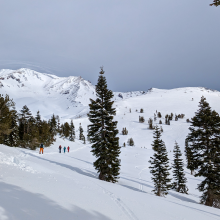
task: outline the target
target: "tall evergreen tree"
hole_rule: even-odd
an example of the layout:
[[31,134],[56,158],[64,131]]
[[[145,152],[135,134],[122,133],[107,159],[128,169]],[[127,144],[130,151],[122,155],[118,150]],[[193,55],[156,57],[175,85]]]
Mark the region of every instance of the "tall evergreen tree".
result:
[[49,122],[50,124],[51,129],[50,129],[52,134],[55,136],[57,134],[58,126],[58,118],[53,114]]
[[30,139],[31,138],[29,134],[30,124],[29,125],[30,119],[32,116],[32,115],[28,107],[25,105],[20,112],[22,112],[19,115],[19,130],[20,142],[21,146],[26,148],[27,147],[28,147]]
[[70,134],[70,126],[68,122],[65,122],[63,127],[63,131],[64,137],[69,138]]
[[161,134],[159,129],[156,125],[154,132],[154,140],[152,145],[153,151],[154,149],[154,154],[149,161],[152,165],[148,168],[152,169],[150,171],[153,176],[151,179],[153,180],[154,184],[154,188],[153,192],[158,196],[163,196],[167,195],[169,188],[170,190],[171,185],[170,183],[171,179],[168,178],[170,174],[169,173],[170,168],[169,167],[169,161],[167,152],[166,147],[164,143],[161,138]]
[[186,138],[185,143],[185,154],[187,162],[187,168],[191,171],[191,175],[193,175],[193,173],[196,168],[196,164],[194,163],[194,159],[193,154],[191,148],[191,146],[190,148],[187,140]]
[[11,129],[11,119],[12,113],[11,108],[13,108],[14,104],[14,102],[10,99],[8,95],[5,96],[5,97],[2,95],[0,95],[0,143],[3,144],[5,143],[5,138],[7,139],[9,134],[10,134],[12,130]]
[[17,112],[16,110],[12,110],[11,113],[11,124],[10,128],[11,132],[10,133],[5,139],[5,144],[9,146],[15,147],[19,146],[20,141],[19,136],[18,121],[18,117]]
[[198,186],[199,191],[203,192],[201,199],[201,203],[210,206],[220,207],[220,172],[219,168],[220,160],[220,118],[217,112],[211,110],[209,104],[203,96],[199,104],[199,109],[191,120],[191,124],[189,128],[190,132],[186,140],[188,144],[188,149],[190,149],[192,160],[191,162],[193,167],[197,170],[195,176],[203,176],[204,179]]
[[98,171],[99,175],[99,179],[110,182],[116,182],[119,177],[120,164],[119,153],[120,155],[119,138],[115,136],[118,134],[117,125],[117,121],[113,121],[113,117],[116,113],[116,109],[112,107],[114,102],[111,100],[113,97],[113,92],[107,88],[107,84],[103,69],[102,67],[100,73],[96,87],[96,91],[97,99],[95,100],[90,99],[91,103],[89,106],[90,107],[90,111],[88,115],[91,125],[89,125],[89,134],[90,140],[92,144],[92,153],[97,159],[94,163],[94,168]]
[[70,125],[70,131],[69,140],[71,141],[75,141],[75,127],[73,123],[73,120],[71,120]]
[[188,189],[186,185],[187,179],[186,179],[183,167],[183,163],[182,154],[180,150],[179,146],[176,141],[174,147],[174,162],[172,168],[173,166],[173,172],[174,182],[172,184],[172,189],[174,189],[178,192],[187,194]]

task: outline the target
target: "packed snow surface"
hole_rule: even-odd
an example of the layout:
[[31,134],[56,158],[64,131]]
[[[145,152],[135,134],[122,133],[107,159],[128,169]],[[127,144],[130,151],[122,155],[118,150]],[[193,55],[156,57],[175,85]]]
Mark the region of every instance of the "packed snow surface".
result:
[[[135,143],[134,147],[127,146],[121,148],[121,166],[119,183],[114,184],[98,180],[98,175],[93,166],[95,159],[91,152],[91,144],[84,144],[78,140],[78,129],[81,122],[86,135],[87,126],[89,122],[87,116],[82,114],[80,118],[75,115],[88,111],[89,98],[94,98],[94,86],[78,77],[61,78],[51,75],[39,74],[30,70],[21,69],[19,74],[18,71],[4,70],[0,71],[0,80],[3,85],[1,89],[3,94],[8,93],[15,101],[18,109],[25,105],[31,108],[33,115],[39,110],[44,118],[50,118],[52,113],[56,113],[63,116],[61,120],[70,122],[72,117],[76,130],[76,140],[73,142],[57,137],[56,142],[50,147],[44,149],[44,154],[39,154],[38,150],[34,151],[26,149],[8,147],[0,144],[0,220],[58,220],[62,219],[69,220],[96,220],[192,220],[205,220],[220,219],[220,210],[199,204],[201,193],[196,189],[202,178],[191,176],[189,170],[185,166],[185,171],[188,181],[189,195],[181,194],[171,190],[166,197],[157,197],[152,193],[153,185],[149,168],[149,158],[154,154],[151,146],[153,139],[153,131],[148,129],[148,118],[154,118],[154,113],[161,112],[163,125],[159,125],[159,118],[153,123],[163,127],[162,139],[165,141],[171,165],[173,161],[173,152],[174,142],[177,141],[183,154],[185,138],[189,131],[188,128],[190,124],[185,121],[193,117],[198,108],[201,96],[205,96],[213,109],[220,113],[220,92],[201,88],[181,88],[169,90],[152,89],[147,92],[126,93],[115,93],[115,101],[114,105],[117,111],[115,118],[118,122],[120,146],[132,137]],[[171,121],[171,125],[164,125],[164,116],[171,113],[176,114],[185,114],[184,118],[177,121]],[[70,146],[70,153],[58,153],[58,145]],[[121,135],[121,131],[126,126],[129,135]],[[139,116],[145,117],[145,123],[139,123]],[[75,93],[74,83],[81,88]],[[14,79],[8,76],[15,77],[21,81],[21,85]],[[68,79],[73,86],[68,87]],[[71,106],[73,100],[77,106]],[[145,113],[139,112],[142,107]],[[68,90],[70,94],[63,94]],[[83,88],[82,94],[78,91]]]

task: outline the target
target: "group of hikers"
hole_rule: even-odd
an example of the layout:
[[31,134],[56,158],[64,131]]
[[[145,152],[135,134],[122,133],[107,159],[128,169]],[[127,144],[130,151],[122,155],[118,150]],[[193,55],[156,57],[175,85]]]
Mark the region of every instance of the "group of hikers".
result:
[[[70,147],[68,145],[67,149],[64,145],[63,150],[65,154],[66,148],[69,154]],[[60,144],[59,149],[59,153],[61,153],[62,148]]]
[[[43,154],[44,146],[42,142],[40,145],[40,149],[39,154]],[[65,146],[64,145],[63,150],[65,154],[66,150],[67,148],[67,150],[69,154],[70,147],[69,146],[66,148]],[[59,153],[61,153],[62,148],[61,145],[60,145],[58,149],[59,149]]]

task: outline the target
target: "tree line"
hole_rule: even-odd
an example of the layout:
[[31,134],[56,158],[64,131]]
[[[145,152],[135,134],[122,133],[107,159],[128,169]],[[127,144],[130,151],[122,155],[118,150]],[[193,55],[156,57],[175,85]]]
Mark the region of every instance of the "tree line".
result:
[[[70,123],[66,122],[62,125],[60,122],[59,116],[52,115],[52,117],[48,120],[42,120],[39,110],[36,115],[37,116],[33,116],[29,108],[25,104],[19,112],[16,111],[14,101],[7,95],[0,95],[0,144],[4,144],[8,146],[27,148],[34,150],[42,143],[47,147],[51,145],[55,140],[56,135],[58,134],[62,137],[67,138],[71,141],[75,141],[75,129],[72,119]],[[81,125],[80,126],[80,135],[79,139],[85,142],[83,132]]]

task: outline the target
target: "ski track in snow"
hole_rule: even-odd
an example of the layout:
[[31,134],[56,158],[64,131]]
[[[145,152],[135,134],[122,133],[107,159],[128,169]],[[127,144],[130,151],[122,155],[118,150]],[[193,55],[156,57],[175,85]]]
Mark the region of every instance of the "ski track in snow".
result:
[[[141,180],[143,180],[141,174],[144,170],[148,169],[150,167],[146,167],[142,169],[141,170],[138,175],[139,176],[139,180],[143,181]],[[144,192],[143,191],[143,184],[139,184],[139,187],[140,191]]]
[[[96,183],[91,180],[88,180],[91,182],[96,185],[101,189],[103,193],[109,196],[117,206],[129,219],[134,220],[138,220],[138,219],[135,215],[124,203],[121,199],[116,196],[116,195],[105,188]],[[85,146],[84,146],[74,150],[71,150],[71,153],[74,152],[81,150],[87,147]],[[58,154],[60,153],[58,152],[51,152],[49,153],[45,153],[45,155]],[[34,153],[29,153],[29,155],[38,156],[38,154],[37,153],[33,154]],[[67,178],[69,178],[69,176],[61,174]],[[80,168],[83,169],[85,170],[85,168]],[[68,157],[70,157],[69,155]]]
[[98,186],[102,189],[103,193],[109,196],[119,208],[129,219],[134,220],[138,220],[138,219],[135,215],[124,203],[124,202],[113,193],[96,183],[95,183],[92,181],[90,182],[92,182]]

